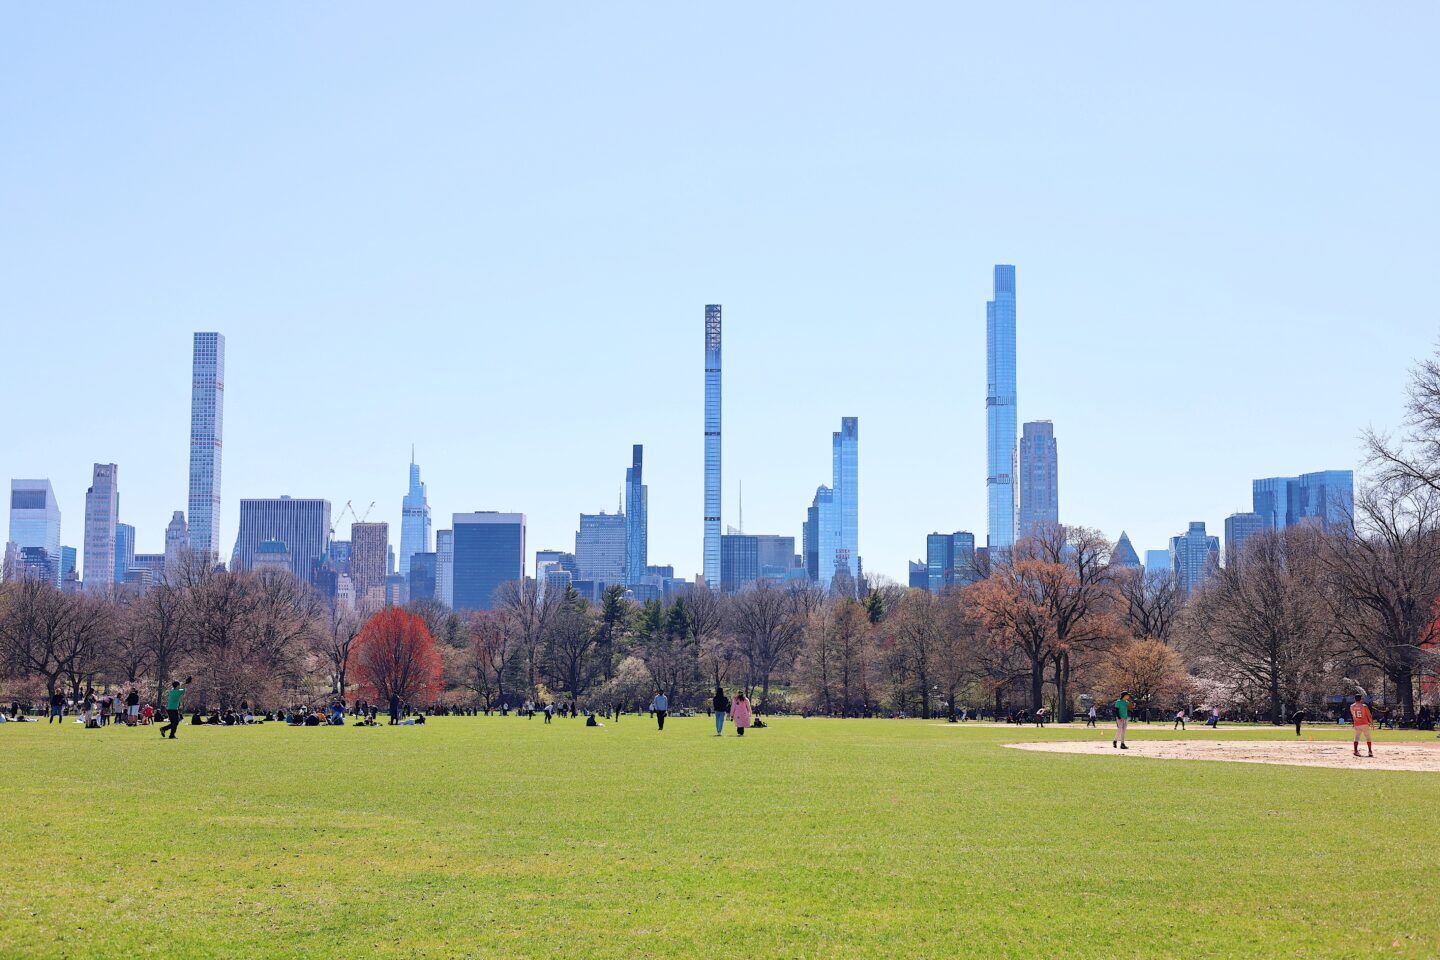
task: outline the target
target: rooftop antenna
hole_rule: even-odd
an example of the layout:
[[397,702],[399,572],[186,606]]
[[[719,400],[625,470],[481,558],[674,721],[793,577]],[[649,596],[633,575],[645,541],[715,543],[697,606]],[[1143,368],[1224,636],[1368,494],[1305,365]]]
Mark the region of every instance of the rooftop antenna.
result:
[[743,534],[743,480],[739,480],[739,520],[738,518],[740,534]]

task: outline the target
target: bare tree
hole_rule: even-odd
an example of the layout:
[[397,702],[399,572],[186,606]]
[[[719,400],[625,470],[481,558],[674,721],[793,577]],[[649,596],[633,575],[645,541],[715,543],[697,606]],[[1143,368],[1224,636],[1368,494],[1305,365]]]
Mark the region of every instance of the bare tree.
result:
[[1412,371],[1406,394],[1404,426],[1399,436],[1371,429],[1365,432],[1364,437],[1374,475],[1373,479],[1378,486],[1403,489],[1421,486],[1440,493],[1440,353],[1419,363]]
[[47,693],[53,696],[66,680],[75,696],[80,697],[83,686],[99,671],[101,647],[112,631],[112,609],[109,603],[101,599],[78,594],[64,594],[45,581],[28,577],[4,584],[5,603],[0,608],[0,642],[3,646],[4,658],[15,673],[39,676],[44,681]]
[[1230,563],[1214,572],[1192,604],[1185,621],[1186,647],[1198,654],[1197,663],[1207,676],[1254,692],[1267,703],[1271,722],[1282,723],[1288,709],[1315,695],[1329,654],[1330,620],[1317,566],[1322,536],[1316,529],[1294,528],[1283,531],[1268,531],[1251,537]]
[[897,702],[903,706],[918,704],[921,718],[930,718],[938,674],[944,630],[941,599],[927,591],[911,590],[899,604],[893,615],[885,620],[885,629],[894,641],[889,645],[892,674],[896,679]]
[[587,605],[575,602],[565,602],[557,606],[549,618],[543,639],[546,674],[556,689],[569,695],[572,706],[576,706],[599,672],[597,653],[597,625]]
[[189,652],[189,644],[184,627],[187,597],[184,590],[167,582],[163,582],[144,593],[130,608],[130,632],[145,650],[148,670],[156,685],[155,702],[162,703],[163,691],[178,661]]
[[762,712],[768,708],[770,685],[776,671],[788,667],[795,659],[803,636],[802,621],[795,615],[794,602],[789,592],[762,579],[733,597],[735,635],[740,653],[748,666],[747,689],[762,688],[758,707]]
[[532,691],[540,684],[540,669],[543,652],[541,644],[558,609],[571,599],[554,590],[546,591],[542,597],[536,580],[520,579],[502,583],[495,592],[495,608],[503,612],[507,629],[510,633],[514,648],[525,657],[528,685]]
[[348,672],[354,653],[356,643],[363,627],[363,620],[353,612],[336,607],[331,608],[323,630],[315,630],[316,646],[330,674],[332,689],[342,699],[346,698],[349,683]]
[[1112,576],[1121,599],[1121,610],[1134,638],[1149,638],[1167,642],[1185,601],[1175,578],[1169,570],[1155,571],[1132,568],[1112,572]]
[[1436,598],[1440,596],[1440,490],[1402,477],[1366,485],[1356,499],[1356,535],[1328,537],[1320,558],[1335,628],[1360,660],[1374,666],[1394,684],[1405,719],[1414,718],[1414,682],[1433,656],[1429,651],[1437,641]]

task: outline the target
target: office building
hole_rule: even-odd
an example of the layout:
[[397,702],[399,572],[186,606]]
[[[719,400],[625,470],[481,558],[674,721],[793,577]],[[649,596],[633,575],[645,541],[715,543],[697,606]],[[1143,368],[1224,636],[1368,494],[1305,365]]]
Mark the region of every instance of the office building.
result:
[[412,555],[408,576],[408,598],[410,602],[436,598],[436,577],[437,571],[436,552],[423,552]]
[[167,578],[166,554],[136,554],[126,574],[126,583],[132,582],[132,574],[139,573],[142,578],[138,582],[147,587],[164,582]]
[[302,582],[312,582],[321,560],[330,554],[331,506],[327,499],[297,499],[282,495],[278,498],[244,499],[240,501],[239,528],[232,556],[232,570],[253,571],[255,558],[265,541],[275,541],[284,545],[288,553],[291,573]]
[[409,469],[409,483],[407,492],[402,502],[402,521],[400,547],[397,568],[400,575],[408,577],[412,555],[430,551],[431,530],[432,524],[430,508],[428,504],[426,488],[420,477],[420,469],[415,462],[412,447],[412,458]]
[[60,549],[59,568],[59,576],[62,590],[65,586],[66,581],[78,582],[78,554],[76,548],[62,545]]
[[116,584],[124,583],[126,579],[126,573],[134,563],[135,555],[135,529],[133,525],[120,523],[116,525],[115,538],[115,563],[113,579]]
[[454,607],[453,585],[454,559],[454,540],[453,529],[436,531],[436,577],[435,594],[437,599],[448,607]]
[[1138,555],[1127,533],[1123,531],[1112,553],[1111,566],[1118,569],[1141,569],[1141,563]]
[[1207,535],[1205,522],[1191,522],[1186,533],[1171,538],[1170,543],[1171,568],[1181,591],[1187,595],[1202,586],[1219,565],[1219,541],[1217,537]]
[[58,587],[60,578],[60,552],[61,514],[50,481],[46,479],[12,479],[9,521],[9,540],[17,544],[17,551],[26,548],[35,548],[43,551],[54,569],[53,584]]
[[453,514],[453,607],[458,610],[479,610],[493,608],[496,590],[504,583],[523,579],[525,575],[526,521],[524,513],[486,512]]
[[757,543],[757,553],[758,575],[763,578],[783,581],[789,577],[789,571],[796,566],[795,541],[794,536],[770,535],[754,535]]
[[994,299],[987,303],[987,453],[988,547],[992,562],[1008,558],[1015,534],[1016,502],[1012,471],[1015,459],[1017,420],[1016,287],[1014,265],[996,265],[994,269]]
[[575,559],[578,572],[576,579],[593,581],[605,585],[624,584],[625,578],[627,519],[623,514],[607,514],[602,512],[594,515],[580,514],[575,543]]
[[1051,421],[1044,420],[1024,423],[1018,449],[1018,537],[1031,537],[1059,526],[1058,499],[1058,463],[1057,446]]
[[834,575],[835,563],[835,549],[834,538],[836,529],[834,492],[831,486],[820,485],[807,512],[807,518],[802,530],[802,548],[808,575],[812,582],[828,587]]
[[182,559],[188,548],[188,527],[183,510],[173,512],[172,518],[166,528],[165,541],[165,575],[172,578],[179,571]]
[[191,549],[211,563],[219,557],[225,357],[225,338],[217,332],[196,332],[193,339],[192,386],[188,504],[188,529]]
[[908,561],[908,579],[907,584],[910,589],[916,589],[925,590],[929,588],[928,564],[924,561]]
[[721,578],[721,457],[722,453],[721,430],[721,350],[722,310],[720,304],[712,304],[705,307],[704,494],[704,530],[702,576],[711,589]]
[[115,583],[115,536],[118,512],[118,468],[116,464],[96,464],[93,468],[92,484],[86,495],[83,578],[86,592],[109,595]]
[[927,536],[925,561],[927,570],[925,588],[934,593],[940,593],[947,587],[972,583],[976,578],[975,535],[967,531],[957,531],[953,533],[933,533]]
[[1227,565],[1233,564],[1244,555],[1244,545],[1251,537],[1266,530],[1264,519],[1260,514],[1253,512],[1231,514],[1224,522],[1225,560]]
[[351,545],[350,540],[332,540],[329,546],[328,555],[328,565],[337,573],[348,576],[350,571]]
[[1277,530],[1304,523],[1316,526],[1327,532],[1347,534],[1353,530],[1353,470],[1327,470],[1291,477],[1276,477],[1253,480],[1252,485],[1252,510],[1260,516],[1265,530]]
[[1146,550],[1145,555],[1144,573],[1148,577],[1174,577],[1172,554],[1169,550]]
[[632,466],[626,469],[625,480],[626,554],[624,580],[628,585],[642,582],[648,562],[648,488],[643,482],[643,444],[634,444],[632,450]]
[[721,590],[725,593],[734,593],[753,583],[760,576],[759,551],[759,542],[756,536],[734,533],[721,535]]
[[351,526],[349,575],[354,583],[357,595],[362,601],[372,589],[379,588],[383,591],[388,570],[389,545],[388,540],[388,522],[354,522]]

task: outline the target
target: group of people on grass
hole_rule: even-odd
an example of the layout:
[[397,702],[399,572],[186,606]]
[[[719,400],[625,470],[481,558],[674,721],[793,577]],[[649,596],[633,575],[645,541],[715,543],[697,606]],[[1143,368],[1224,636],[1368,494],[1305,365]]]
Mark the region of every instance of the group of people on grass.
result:
[[[711,703],[711,713],[714,719],[717,737],[722,736],[727,716],[735,728],[737,736],[743,737],[746,729],[753,727],[764,727],[764,722],[755,719],[750,701],[744,691],[736,691],[733,699],[728,697],[721,686],[717,684]],[[659,731],[663,731],[666,719],[670,711],[669,697],[662,691],[654,696],[649,709],[650,713],[655,717]]]

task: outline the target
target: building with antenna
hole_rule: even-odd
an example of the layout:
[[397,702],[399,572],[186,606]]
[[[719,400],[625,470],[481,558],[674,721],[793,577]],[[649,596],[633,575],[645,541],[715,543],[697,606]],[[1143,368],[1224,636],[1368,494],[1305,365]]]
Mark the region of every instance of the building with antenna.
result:
[[409,472],[409,486],[402,503],[402,518],[399,556],[396,560],[399,576],[408,578],[412,555],[430,552],[431,530],[431,513],[427,499],[426,486],[421,480],[420,468],[415,462],[413,445]]

